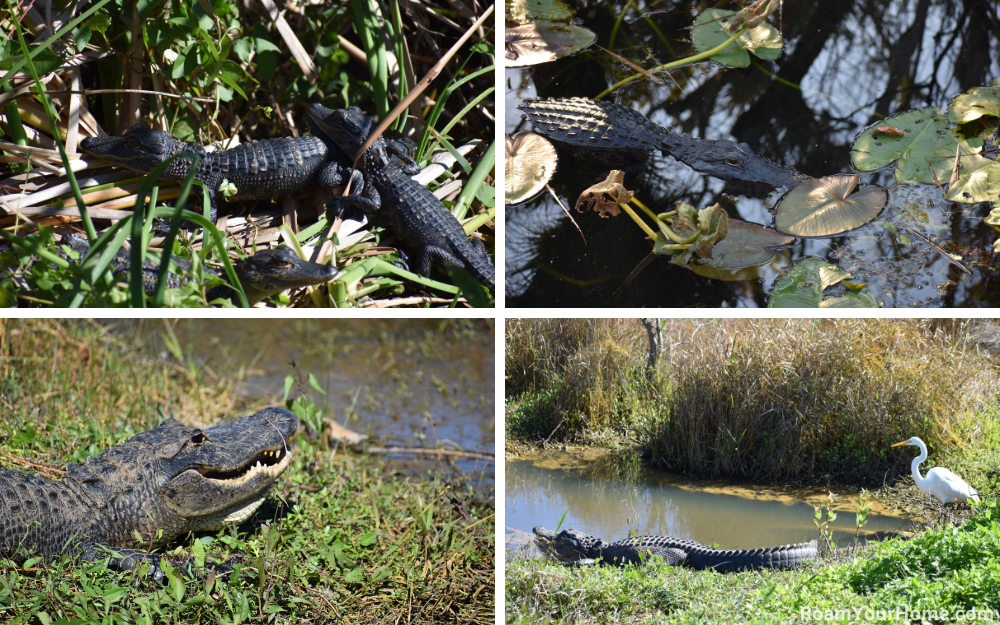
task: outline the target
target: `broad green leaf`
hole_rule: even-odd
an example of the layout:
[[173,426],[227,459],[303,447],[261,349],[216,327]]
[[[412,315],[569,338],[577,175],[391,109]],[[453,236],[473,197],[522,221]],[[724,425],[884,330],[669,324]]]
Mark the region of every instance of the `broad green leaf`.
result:
[[[989,179],[990,173],[994,171],[1000,171],[1000,166],[994,160],[978,155],[979,148],[972,151],[967,151],[962,154],[959,159],[958,177],[953,184],[955,159],[954,154],[951,158],[940,161],[939,165],[933,168],[940,184],[949,184],[946,196],[948,200],[964,203],[976,203],[996,199],[1000,189],[991,186]],[[965,148],[964,142],[958,147]]]
[[558,160],[556,150],[547,139],[531,131],[521,131],[512,136],[505,135],[505,204],[516,204],[526,201],[542,191],[555,172]]
[[[748,51],[759,58],[766,60],[774,60],[780,55],[783,45],[781,33],[767,22],[745,32],[732,44],[720,53],[710,57],[714,61],[732,67],[747,67],[750,62]],[[695,18],[692,34],[692,43],[699,52],[706,52],[724,43],[732,36],[725,28],[736,12],[712,8],[704,11]]]
[[823,298],[823,291],[829,287],[852,277],[848,272],[817,257],[808,257],[796,263],[775,284],[770,295],[768,308],[785,308],[854,307],[877,308],[878,305],[865,289],[858,295]]
[[851,175],[838,175],[804,181],[784,196],[776,209],[775,227],[778,231],[796,236],[809,237],[824,237],[842,233],[862,226],[875,218],[888,200],[888,191],[881,187],[870,187],[851,194],[858,182],[859,174]]
[[[948,127],[948,119],[938,114],[937,109],[931,107],[905,112],[878,122],[860,134],[854,142],[852,153],[852,162],[855,168],[861,171],[875,171],[896,161],[894,173],[896,180],[902,183],[913,182],[935,183],[930,169],[950,159],[953,165],[956,148],[961,141]],[[880,135],[873,138],[872,131],[881,126],[888,126],[902,131],[905,136]],[[982,145],[981,139],[975,138],[964,142],[963,153],[978,152]]]
[[[50,49],[45,49],[40,51],[31,58],[36,70],[40,76],[51,72],[60,67],[63,63],[63,59]],[[24,55],[19,52],[4,59],[0,59],[0,70],[9,70],[14,66],[25,61]],[[30,46],[29,52],[33,52],[38,46]]]
[[994,87],[976,87],[963,94],[955,97],[951,104],[949,115],[950,121],[960,124],[972,121],[984,116],[1000,117],[1000,88]]
[[712,248],[712,258],[699,263],[693,263],[688,266],[695,273],[709,278],[732,281],[752,279],[758,277],[757,271],[759,267],[773,261],[777,253],[769,248],[782,246],[795,241],[794,237],[788,236],[760,226],[735,219],[728,219],[728,234]]

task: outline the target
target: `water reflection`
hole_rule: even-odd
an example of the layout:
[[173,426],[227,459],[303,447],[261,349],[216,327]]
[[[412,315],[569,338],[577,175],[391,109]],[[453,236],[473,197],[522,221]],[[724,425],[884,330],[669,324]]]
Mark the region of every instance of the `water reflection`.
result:
[[[748,69],[725,68],[706,61],[674,70],[658,84],[648,80],[637,81],[610,97],[645,114],[658,125],[701,138],[744,140],[760,155],[815,177],[850,171],[850,147],[855,136],[869,124],[891,114],[926,106],[946,107],[955,95],[1000,78],[1000,48],[994,4],[972,1],[956,6],[948,0],[866,3],[853,0],[785,0],[775,22],[785,38],[784,54],[773,62],[758,60]],[[866,282],[884,306],[1000,306],[1000,258],[987,250],[998,234],[982,222],[993,205],[949,203],[930,187],[917,190],[930,221],[921,233],[962,259],[974,274],[967,275],[924,242],[897,237],[897,208],[914,198],[899,198],[875,224],[840,237],[798,241],[751,281],[726,282],[702,278],[659,257],[631,284],[621,289],[624,279],[648,255],[649,247],[641,230],[624,215],[609,219],[573,212],[574,225],[547,193],[522,205],[507,207],[505,250],[508,304],[516,307],[591,306],[761,306],[780,271],[799,258],[816,254],[853,271],[857,282]],[[646,0],[630,5],[620,26],[612,19],[625,9],[625,0],[602,3],[585,0],[574,3],[581,25],[596,32],[598,43],[646,67],[688,56],[692,16],[711,3],[679,4],[666,11]],[[515,105],[526,98],[593,97],[633,71],[595,48],[576,55],[532,68],[505,70],[506,132],[526,128]],[[645,174],[626,178],[626,186],[654,210],[667,211],[681,200],[702,208],[720,202],[733,217],[768,226],[777,197],[754,199],[741,196],[718,180],[696,172],[670,157],[655,155]],[[580,192],[608,172],[609,166],[563,152],[552,188],[572,208]],[[892,185],[888,175],[865,175],[863,182]],[[619,28],[614,45],[609,44],[612,28]]]
[[[828,491],[819,489],[796,489],[693,480],[642,470],[634,473],[644,479],[633,482],[601,478],[602,471],[594,469],[606,454],[600,450],[570,453],[548,451],[524,460],[508,461],[505,468],[506,506],[505,522],[508,527],[526,531],[539,524],[553,530],[568,509],[562,528],[575,528],[610,541],[626,538],[630,530],[641,534],[664,534],[733,549],[772,546],[808,541],[817,538],[813,506],[824,502]],[[863,531],[911,530],[913,524],[909,520],[888,515],[890,511],[875,503]],[[834,539],[839,540],[854,536],[854,507],[846,505],[834,523]],[[858,493],[842,492],[837,503],[848,504]]]
[[[279,401],[284,393],[286,375],[299,376],[303,393],[310,393],[325,413],[348,428],[374,437],[383,443],[417,447],[442,447],[494,453],[494,326],[490,320],[420,320],[210,319],[124,321],[115,326],[116,332],[142,344],[151,355],[174,359],[167,342],[172,334],[182,349],[206,369],[224,378],[240,380],[236,391],[250,401]],[[458,462],[464,469],[477,471],[490,464],[470,460]],[[324,392],[316,392],[308,382],[310,373]]]

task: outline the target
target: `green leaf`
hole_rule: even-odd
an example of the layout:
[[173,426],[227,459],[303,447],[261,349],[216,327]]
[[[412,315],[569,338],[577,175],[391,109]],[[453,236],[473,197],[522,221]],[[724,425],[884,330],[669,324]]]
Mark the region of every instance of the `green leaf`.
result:
[[752,224],[733,218],[729,219],[727,236],[712,247],[712,258],[698,263],[689,264],[688,267],[696,274],[714,279],[727,280],[745,280],[759,278],[758,269],[774,260],[777,255],[775,251],[769,248],[782,246],[793,242],[795,238]]
[[250,59],[250,55],[253,46],[251,38],[244,37],[236,40],[233,44],[232,48],[241,62],[248,63]]
[[139,21],[144,22],[149,18],[152,13],[164,0],[137,0],[136,5]]
[[360,583],[363,579],[363,575],[364,571],[363,567],[358,567],[348,572],[344,577],[344,581],[347,583]]
[[[51,72],[57,69],[63,64],[63,59],[50,49],[43,49],[33,56],[32,60],[39,75],[43,75]],[[0,59],[0,70],[9,70],[14,66],[25,61],[25,55],[18,53],[4,59]],[[39,48],[36,46],[29,46],[29,53],[32,53]]]
[[1000,90],[996,87],[977,87],[971,89],[964,94],[955,97],[950,105],[949,120],[954,123],[963,124],[978,119],[983,116],[1000,117]]
[[823,290],[853,276],[838,266],[827,263],[823,258],[807,257],[794,265],[777,281],[770,295],[768,308],[806,308],[851,307],[878,308],[878,304],[865,290],[860,294],[845,295],[841,297],[823,297]]
[[[774,60],[780,55],[783,45],[781,33],[767,22],[763,22],[758,26],[743,33],[740,37],[721,52],[711,57],[713,61],[732,67],[747,67],[750,61],[748,52],[764,60]],[[725,28],[736,12],[711,8],[705,10],[695,18],[692,30],[692,43],[699,53],[706,52],[723,44],[733,35]]]
[[194,560],[195,567],[200,569],[205,567],[205,551],[203,543],[197,539],[193,541],[191,549],[192,556]]
[[[902,183],[915,182],[936,183],[930,171],[935,167],[948,167],[947,163],[954,164],[956,147],[960,148],[961,154],[979,153],[983,140],[976,138],[961,141],[948,127],[948,119],[938,114],[937,109],[931,107],[901,113],[876,123],[861,133],[855,141],[852,150],[852,163],[859,171],[875,171],[896,162],[894,173],[896,180]],[[883,125],[903,132],[903,136],[881,135],[873,136],[874,132]],[[948,183],[946,178],[940,183]]]
[[362,535],[359,540],[359,544],[362,546],[369,546],[374,543],[379,533],[372,531],[374,532],[368,532]]
[[308,382],[311,387],[320,393],[325,394],[324,390],[319,383],[317,377],[312,373],[308,373]]
[[284,396],[282,402],[287,401],[290,393],[290,391],[295,382],[295,377],[292,375],[287,375],[284,381]]

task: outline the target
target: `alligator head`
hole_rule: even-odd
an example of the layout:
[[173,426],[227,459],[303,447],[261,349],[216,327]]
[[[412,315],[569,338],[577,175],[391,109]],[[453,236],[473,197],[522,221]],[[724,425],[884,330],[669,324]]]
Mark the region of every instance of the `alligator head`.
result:
[[[202,145],[180,141],[163,130],[152,129],[137,123],[120,136],[86,137],[80,143],[80,149],[86,153],[116,165],[128,168],[141,173],[149,173],[158,165],[175,155],[185,151],[191,152],[204,158],[208,154]],[[177,159],[159,177],[163,180],[183,180],[187,175],[191,163],[185,159]]]
[[292,288],[322,284],[331,280],[340,273],[335,267],[311,262],[303,259],[289,247],[284,246],[261,251],[238,262],[234,268],[250,305],[270,296]]
[[582,533],[574,529],[563,530],[557,533],[539,526],[532,529],[536,539],[536,543],[543,552],[564,563],[574,563],[586,559],[599,557],[601,551],[609,545],[597,537]]
[[186,426],[170,418],[156,428],[139,434],[87,460],[86,465],[68,464],[66,479],[77,483],[100,510],[94,510],[91,515],[98,518],[105,509],[110,512],[99,523],[104,526],[85,531],[93,542],[114,546],[131,540],[131,533],[137,528],[147,541],[142,546],[161,546],[190,531],[217,530],[227,523],[237,523],[249,518],[265,499],[275,479],[290,465],[292,440],[299,426],[292,412],[279,408],[267,408],[247,417],[236,418],[204,430]]
[[726,181],[749,195],[765,195],[779,187],[793,187],[809,177],[788,168],[782,167],[757,154],[745,143],[739,143],[729,140],[703,140],[676,133],[668,133],[661,142],[662,153],[671,155],[698,171]]
[[323,134],[332,139],[337,146],[352,157],[356,155],[371,133],[375,125],[374,121],[366,115],[357,107],[350,107],[346,109],[330,109],[317,103],[313,103],[307,110],[307,114],[312,123],[320,132],[315,134]]

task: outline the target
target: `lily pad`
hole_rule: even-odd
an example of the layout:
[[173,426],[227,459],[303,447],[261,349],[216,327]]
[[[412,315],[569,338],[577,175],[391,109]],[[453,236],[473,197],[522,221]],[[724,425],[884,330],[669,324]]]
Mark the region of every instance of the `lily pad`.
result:
[[950,106],[949,117],[950,121],[960,124],[966,123],[980,118],[984,116],[1000,117],[1000,90],[996,87],[976,87],[963,94],[955,97]]
[[[747,67],[750,63],[748,51],[765,60],[773,60],[780,56],[783,44],[780,32],[768,23],[764,23],[745,32],[732,44],[720,53],[710,57],[713,61],[732,67]],[[722,44],[732,36],[725,28],[736,12],[711,8],[705,10],[695,18],[695,23],[692,29],[692,43],[699,52],[705,52]]]
[[783,197],[775,212],[775,228],[780,232],[803,237],[820,237],[836,235],[862,226],[875,218],[888,200],[888,192],[885,188],[876,186],[866,188],[852,194],[859,180],[859,174],[851,175],[837,175],[816,179],[805,180]]
[[536,20],[545,20],[554,22],[570,20],[576,12],[560,0],[510,0],[505,3],[505,21],[520,24],[529,24]]
[[512,136],[506,134],[505,141],[506,158],[505,163],[505,204],[517,204],[532,198],[544,188],[555,172],[558,158],[554,147],[546,138],[530,131],[521,131]]
[[939,165],[933,167],[939,182],[943,184],[948,183],[946,198],[951,201],[963,203],[975,203],[994,200],[1000,191],[1000,187],[991,185],[990,179],[991,173],[1000,183],[1000,166],[994,160],[979,156],[978,149],[973,152],[965,153],[959,157],[959,166],[957,172],[954,167],[955,161],[954,157],[940,161]]
[[505,28],[505,65],[510,68],[540,64],[573,54],[588,47],[597,39],[593,31],[573,25],[539,20],[532,23],[509,28]]
[[[859,171],[875,171],[896,161],[894,173],[896,180],[902,183],[912,182],[935,183],[930,168],[942,166],[949,158],[953,166],[956,148],[960,142],[965,144],[961,149],[962,154],[978,152],[982,146],[982,140],[977,138],[962,140],[948,128],[948,119],[938,114],[937,108],[930,107],[902,113],[876,123],[860,134],[855,140],[852,151],[852,163]],[[880,135],[874,138],[872,134],[877,128],[887,125],[903,131],[904,136]]]
[[730,218],[728,222],[728,232],[725,238],[715,244],[712,250],[712,258],[700,263],[694,263],[688,266],[696,274],[713,279],[730,280],[745,280],[757,277],[757,268],[773,261],[778,253],[770,248],[781,246],[793,242],[795,238],[743,221]]
[[579,212],[583,212],[589,207],[603,217],[617,216],[620,212],[619,204],[626,204],[631,201],[634,193],[626,189],[623,184],[624,180],[624,172],[617,170],[612,170],[604,181],[587,188],[578,198],[574,208]]
[[770,295],[768,308],[831,308],[835,307],[868,308],[879,308],[878,304],[864,288],[849,291],[842,296],[823,297],[823,291],[828,288],[852,277],[850,273],[817,257],[808,257],[795,264],[777,281]]

